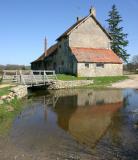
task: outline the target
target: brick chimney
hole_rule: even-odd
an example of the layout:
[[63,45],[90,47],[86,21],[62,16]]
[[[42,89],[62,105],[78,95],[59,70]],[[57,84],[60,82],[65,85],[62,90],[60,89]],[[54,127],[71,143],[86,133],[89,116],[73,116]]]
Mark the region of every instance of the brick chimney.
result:
[[91,7],[90,10],[90,14],[92,14],[95,18],[96,16],[96,9],[93,7]]

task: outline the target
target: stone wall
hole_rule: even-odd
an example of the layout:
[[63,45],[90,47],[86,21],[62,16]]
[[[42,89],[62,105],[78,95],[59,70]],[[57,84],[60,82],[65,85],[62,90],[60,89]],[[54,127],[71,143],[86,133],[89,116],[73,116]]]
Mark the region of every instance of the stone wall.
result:
[[10,89],[10,93],[8,95],[4,95],[0,97],[0,104],[3,104],[5,102],[3,101],[9,102],[13,100],[15,98],[20,99],[26,96],[27,96],[28,93],[27,88],[26,86],[20,85],[15,87],[14,87]]
[[86,68],[85,63],[78,63],[77,69],[77,73],[78,77],[95,77],[99,76],[97,77],[104,76],[119,76],[123,75],[123,65],[121,64],[104,64],[104,65],[103,69],[102,67],[96,67],[96,63],[89,63],[89,67],[87,67]]
[[11,92],[15,93],[18,99],[19,97],[19,99],[25,97],[28,93],[27,87],[23,85],[18,85],[20,86],[17,86],[11,89]]
[[69,45],[72,47],[76,47],[93,48],[102,48],[109,49],[110,47],[110,40],[107,36],[99,26],[93,19],[92,17],[89,17],[85,22],[80,25],[75,29],[73,30],[69,36]]
[[62,38],[61,41],[58,42],[58,49],[56,53],[54,54],[53,54],[46,59],[47,67],[48,70],[55,70],[57,74],[58,73],[63,73],[76,74],[77,70],[77,62],[74,56],[71,52],[69,48],[69,46],[68,37],[67,39]]
[[80,80],[66,81],[56,80],[58,81],[52,81],[51,84],[50,83],[47,89],[54,89],[52,90],[60,89],[64,89],[73,88],[81,86],[86,86],[92,84],[93,84],[93,80]]

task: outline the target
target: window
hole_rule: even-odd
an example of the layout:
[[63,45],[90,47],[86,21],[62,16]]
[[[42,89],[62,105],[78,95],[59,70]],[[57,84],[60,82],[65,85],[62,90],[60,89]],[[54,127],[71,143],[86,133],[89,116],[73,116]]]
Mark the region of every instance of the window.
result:
[[89,63],[85,63],[85,67],[88,68],[89,68]]
[[96,67],[100,68],[104,68],[104,63],[96,63]]
[[61,48],[61,45],[59,45],[59,48]]

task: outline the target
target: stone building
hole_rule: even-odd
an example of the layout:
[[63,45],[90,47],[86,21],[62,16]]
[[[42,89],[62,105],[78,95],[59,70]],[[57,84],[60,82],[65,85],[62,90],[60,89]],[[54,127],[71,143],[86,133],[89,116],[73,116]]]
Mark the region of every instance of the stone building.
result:
[[110,43],[112,39],[108,32],[103,28],[96,18],[96,12],[94,8],[93,7],[90,11],[89,15],[81,19],[77,18],[77,22],[73,25],[59,37],[57,39],[57,43],[49,48],[48,51],[45,47],[45,51],[38,59],[31,63],[31,68],[34,70],[38,70],[42,69],[49,70],[55,70],[57,74],[58,73],[63,73],[70,74],[82,77],[86,77],[107,76],[113,76],[122,75],[123,69],[122,61],[119,58],[111,49],[110,47]]

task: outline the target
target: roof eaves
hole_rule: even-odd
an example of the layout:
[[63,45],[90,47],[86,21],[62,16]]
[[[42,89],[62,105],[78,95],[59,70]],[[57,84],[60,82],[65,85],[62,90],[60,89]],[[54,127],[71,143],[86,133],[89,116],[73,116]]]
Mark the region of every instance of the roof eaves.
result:
[[40,57],[35,60],[31,62],[31,64],[37,62],[43,61],[44,57],[44,53],[40,56],[38,56]]
[[111,64],[122,64],[122,62],[116,62],[112,61],[108,62],[102,61],[98,62],[100,61],[86,61],[82,60],[81,62],[81,60],[77,60],[77,62],[82,63],[98,63]]

